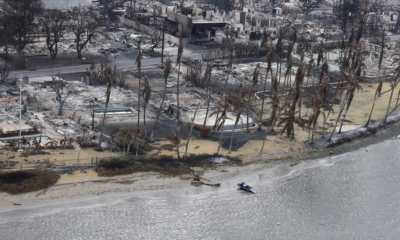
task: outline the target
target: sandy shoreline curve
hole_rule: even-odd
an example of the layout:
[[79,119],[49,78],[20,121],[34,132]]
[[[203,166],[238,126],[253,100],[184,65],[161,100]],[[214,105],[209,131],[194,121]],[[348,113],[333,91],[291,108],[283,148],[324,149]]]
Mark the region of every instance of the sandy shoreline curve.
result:
[[[255,163],[244,166],[219,166],[214,169],[205,171],[203,177],[211,183],[221,183],[221,187],[217,188],[207,186],[195,187],[191,185],[190,174],[174,177],[166,177],[159,174],[133,174],[131,177],[126,175],[102,180],[93,180],[78,182],[72,182],[61,184],[57,184],[46,190],[22,194],[14,195],[2,192],[0,194],[0,220],[5,213],[15,210],[37,208],[57,204],[68,206],[69,202],[84,201],[91,199],[97,199],[92,201],[93,203],[98,202],[100,198],[105,198],[118,199],[124,197],[142,196],[151,193],[155,193],[185,195],[200,194],[215,191],[222,191],[230,189],[237,188],[236,184],[241,181],[245,181],[250,184],[256,184],[259,180],[261,173],[267,181],[268,180],[288,175],[294,171],[304,168],[308,163],[293,164],[293,161],[282,161],[280,162],[260,163]],[[20,204],[22,205],[14,205],[14,203]],[[84,177],[83,174],[78,177]]]
[[[236,189],[238,182],[244,181],[255,186],[260,182],[269,181],[290,175],[294,172],[315,166],[318,160],[330,156],[334,156],[353,151],[388,140],[398,138],[400,134],[400,123],[395,123],[379,131],[375,134],[366,138],[356,139],[352,142],[329,149],[272,154],[252,163],[243,166],[221,165],[211,169],[207,169],[202,177],[206,179],[211,183],[221,183],[221,188],[216,188],[205,186],[197,187],[191,186],[191,175],[187,174],[175,177],[164,176],[157,173],[136,173],[132,175],[117,176],[112,178],[100,177],[92,177],[96,174],[93,169],[87,170],[87,173],[74,173],[70,175],[62,175],[59,183],[47,189],[35,192],[13,195],[0,191],[0,221],[16,210],[24,210],[53,205],[67,206],[70,202],[83,201],[97,203],[103,198],[108,199],[119,199],[123,197],[132,197],[156,193],[161,194],[171,194],[186,195],[201,194],[216,191],[222,191]],[[16,203],[22,205],[14,205]]]

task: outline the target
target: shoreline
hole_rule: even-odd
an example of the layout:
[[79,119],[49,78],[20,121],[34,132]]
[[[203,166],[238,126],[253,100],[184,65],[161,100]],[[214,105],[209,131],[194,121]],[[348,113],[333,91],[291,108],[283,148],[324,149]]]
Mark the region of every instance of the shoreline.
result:
[[[0,215],[0,219],[8,216],[16,210],[36,212],[33,210],[51,206],[74,206],[74,203],[83,201],[90,205],[94,202],[103,202],[102,200],[114,201],[122,197],[136,197],[146,195],[151,193],[162,194],[181,194],[185,195],[198,194],[203,194],[217,190],[221,191],[236,187],[237,182],[244,181],[250,184],[261,174],[271,181],[278,178],[290,175],[294,172],[305,169],[315,164],[315,160],[331,156],[335,156],[350,152],[391,139],[400,135],[400,123],[398,122],[377,131],[374,135],[370,135],[366,137],[355,139],[348,143],[331,148],[319,150],[313,149],[307,149],[298,151],[269,154],[270,158],[266,157],[243,165],[220,165],[212,169],[206,169],[202,177],[210,183],[221,183],[221,188],[216,188],[205,186],[197,187],[191,186],[191,175],[187,174],[179,176],[171,177],[156,173],[142,173],[112,177],[98,177],[98,179],[89,178],[83,174],[77,175],[75,179],[70,179],[46,189],[40,191],[14,195],[3,192],[0,193]],[[14,205],[15,202],[22,205]],[[69,178],[62,175],[62,178]]]

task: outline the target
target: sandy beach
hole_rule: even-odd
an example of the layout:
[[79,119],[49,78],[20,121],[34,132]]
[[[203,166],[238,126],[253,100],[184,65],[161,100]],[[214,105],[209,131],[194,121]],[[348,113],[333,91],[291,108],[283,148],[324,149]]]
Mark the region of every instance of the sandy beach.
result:
[[[188,192],[196,192],[196,189],[209,190],[215,189],[213,187],[205,186],[197,187],[191,186],[191,174],[174,177],[164,176],[157,173],[142,173],[112,177],[98,177],[93,169],[88,169],[86,173],[82,173],[79,170],[67,175],[63,174],[57,184],[47,189],[35,192],[13,195],[3,192],[0,193],[0,213],[17,209],[21,209],[44,206],[54,204],[63,203],[96,197],[106,197],[115,194],[132,194],[140,192],[144,192],[162,190],[183,189]],[[205,171],[202,180],[211,183],[222,183],[221,189],[230,185],[225,183],[230,181],[234,181],[240,176],[247,176],[259,170],[263,169],[276,167],[276,164],[255,163],[245,166],[219,166],[214,169]],[[278,164],[286,168],[290,168],[290,161]],[[14,205],[14,203],[20,204],[22,205]]]

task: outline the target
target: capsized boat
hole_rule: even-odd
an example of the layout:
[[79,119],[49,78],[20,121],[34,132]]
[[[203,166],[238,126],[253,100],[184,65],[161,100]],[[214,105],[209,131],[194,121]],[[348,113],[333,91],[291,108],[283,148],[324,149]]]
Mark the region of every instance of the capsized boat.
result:
[[253,188],[251,186],[247,185],[243,182],[241,183],[239,183],[237,184],[240,189],[248,192],[254,193],[254,194],[258,192]]

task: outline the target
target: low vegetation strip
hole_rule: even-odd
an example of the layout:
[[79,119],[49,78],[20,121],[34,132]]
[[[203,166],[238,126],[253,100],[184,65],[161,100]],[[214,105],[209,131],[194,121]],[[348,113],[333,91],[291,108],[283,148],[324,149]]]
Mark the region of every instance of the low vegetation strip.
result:
[[99,176],[113,176],[127,174],[131,174],[137,172],[160,172],[161,174],[172,175],[176,175],[185,174],[190,172],[190,167],[211,167],[216,165],[220,162],[214,160],[223,158],[230,163],[238,163],[241,161],[235,158],[210,155],[198,155],[192,156],[184,157],[179,161],[170,156],[165,156],[153,157],[145,159],[141,159],[113,157],[100,160],[99,164],[96,169]]
[[36,191],[47,188],[55,184],[59,180],[60,176],[59,174],[51,171],[29,170],[23,170],[19,171],[12,171],[0,173],[0,191],[5,192],[12,194],[24,193],[29,192]]

